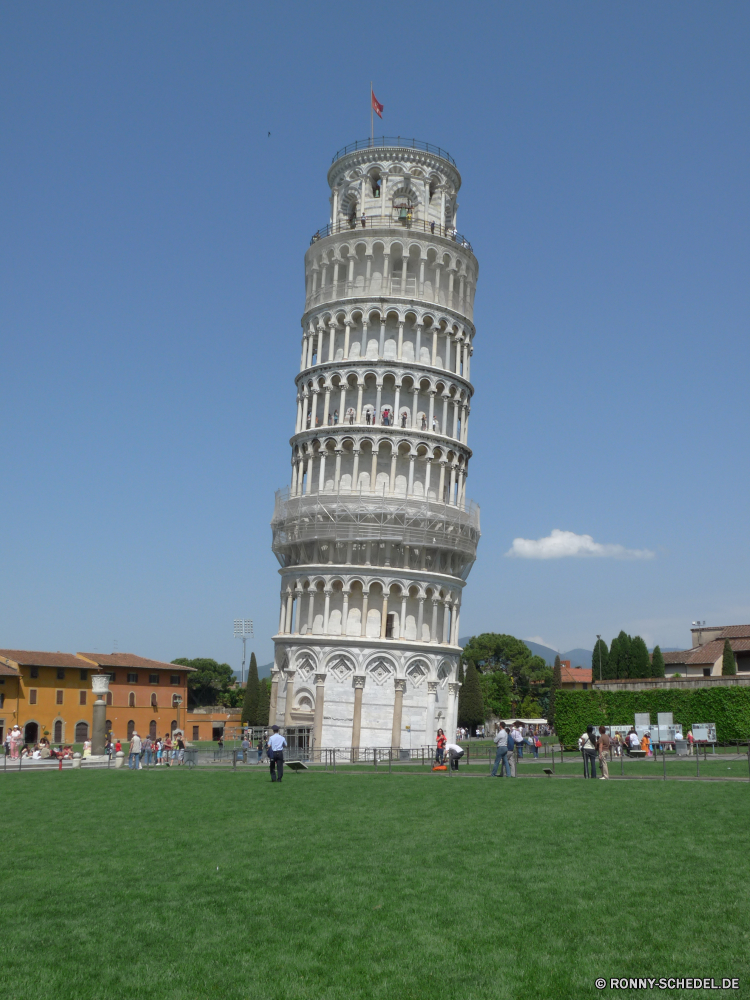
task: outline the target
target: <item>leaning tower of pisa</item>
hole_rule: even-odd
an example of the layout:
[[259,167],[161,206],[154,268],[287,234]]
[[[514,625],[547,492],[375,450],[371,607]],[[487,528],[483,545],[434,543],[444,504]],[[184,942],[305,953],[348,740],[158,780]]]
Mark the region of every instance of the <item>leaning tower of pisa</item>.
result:
[[474,330],[472,320],[478,265],[469,242],[456,231],[460,174],[447,151],[415,140],[374,139],[349,145],[336,154],[329,169],[330,223],[314,234],[304,259],[306,292],[299,371],[296,377],[296,421],[291,442],[291,486],[277,493],[273,521],[273,550],[280,564],[281,604],[272,681],[270,724],[310,727],[314,748],[414,748],[433,743],[438,728],[455,731],[458,695],[459,627],[462,591],[475,558],[479,534],[479,510],[465,495],[471,452],[468,439]]

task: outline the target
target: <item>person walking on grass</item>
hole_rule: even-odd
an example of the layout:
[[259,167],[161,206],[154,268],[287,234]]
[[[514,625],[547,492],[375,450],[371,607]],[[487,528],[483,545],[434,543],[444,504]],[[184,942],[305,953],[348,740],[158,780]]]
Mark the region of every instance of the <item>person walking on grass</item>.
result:
[[259,736],[257,744],[257,763],[260,764],[262,763],[263,751],[263,737]]
[[278,724],[272,727],[273,733],[269,740],[269,749],[271,781],[276,782],[281,782],[283,777],[283,767],[284,759],[283,750],[287,746],[287,742],[284,737],[280,734]]
[[500,777],[504,776],[503,771],[509,777],[511,776],[510,765],[508,758],[508,733],[505,728],[505,723],[501,721],[497,732],[493,740],[496,746],[496,758],[491,772],[491,776],[498,776],[498,766],[500,769]]
[[140,756],[142,744],[137,732],[133,731],[131,738],[129,750],[128,763],[129,769],[139,769],[140,765]]
[[249,738],[246,732],[241,743],[242,749],[242,758],[244,763],[249,763],[249,756],[251,745]]
[[522,723],[517,719],[511,731],[511,733],[514,743],[517,749],[518,758],[523,758],[523,738]]
[[606,732],[606,727],[602,725],[599,728],[598,749],[601,772],[601,780],[609,780],[607,757],[611,752],[612,741],[610,737]]
[[584,778],[596,778],[596,764],[597,742],[593,725],[589,725],[586,731],[580,738],[584,769]]

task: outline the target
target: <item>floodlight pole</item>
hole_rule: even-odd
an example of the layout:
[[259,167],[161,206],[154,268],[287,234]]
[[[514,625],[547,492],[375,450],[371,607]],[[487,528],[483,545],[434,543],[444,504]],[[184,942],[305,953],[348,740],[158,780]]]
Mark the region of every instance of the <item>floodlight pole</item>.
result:
[[248,635],[253,638],[253,620],[238,619],[234,619],[234,636],[242,638],[243,646],[243,652],[241,672],[241,684],[244,684],[244,674],[246,658],[246,640]]

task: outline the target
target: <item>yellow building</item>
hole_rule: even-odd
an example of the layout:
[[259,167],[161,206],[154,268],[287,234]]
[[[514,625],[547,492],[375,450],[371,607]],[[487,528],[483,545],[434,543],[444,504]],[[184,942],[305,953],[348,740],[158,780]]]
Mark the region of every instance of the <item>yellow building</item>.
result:
[[53,744],[80,743],[90,738],[93,713],[92,673],[105,672],[111,677],[108,698],[107,728],[115,738],[128,741],[134,729],[141,735],[162,735],[185,727],[188,700],[187,677],[193,668],[156,661],[125,653],[104,654],[92,653],[73,654],[15,650],[0,650],[0,738],[4,740],[7,730],[17,724],[22,729],[26,743],[33,744],[45,735]]

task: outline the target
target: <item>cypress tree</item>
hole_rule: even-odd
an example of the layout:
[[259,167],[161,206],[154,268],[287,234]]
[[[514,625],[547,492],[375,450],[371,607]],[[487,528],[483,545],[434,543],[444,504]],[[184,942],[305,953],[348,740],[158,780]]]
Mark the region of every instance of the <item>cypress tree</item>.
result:
[[552,727],[554,726],[555,704],[556,691],[561,688],[561,661],[558,653],[555,658],[553,669],[553,675],[549,693],[547,714],[548,724]]
[[653,678],[663,678],[665,675],[665,664],[662,652],[658,644],[654,648],[651,659],[651,672],[650,676]]
[[252,652],[248,671],[248,675],[244,699],[242,709],[242,723],[246,722],[251,726],[263,725],[267,723],[267,719],[261,722],[258,716],[258,707],[260,688],[258,674],[256,657],[254,652]]
[[602,680],[606,680],[611,678],[610,669],[610,654],[605,640],[599,639],[595,645],[592,654],[592,679],[596,682],[600,677],[600,667]]
[[644,640],[639,636],[635,636],[632,640],[631,644],[630,659],[630,676],[636,678],[646,678],[651,676],[651,665],[647,647]]
[[609,661],[608,665],[609,675],[609,679],[615,679],[619,677],[619,672],[620,650],[618,638],[616,636],[612,641],[609,652]]
[[267,726],[269,722],[270,703],[271,683],[269,678],[263,678],[259,683],[259,694],[257,706],[257,725],[262,726]]
[[631,677],[631,649],[632,641],[630,636],[622,630],[617,637],[618,647],[618,667],[617,678],[624,679]]
[[470,661],[467,666],[462,686],[459,692],[458,717],[458,724],[471,729],[484,723],[484,708],[479,674],[474,664]]
[[722,662],[722,676],[734,676],[736,673],[736,664],[734,655],[729,640],[725,639]]

